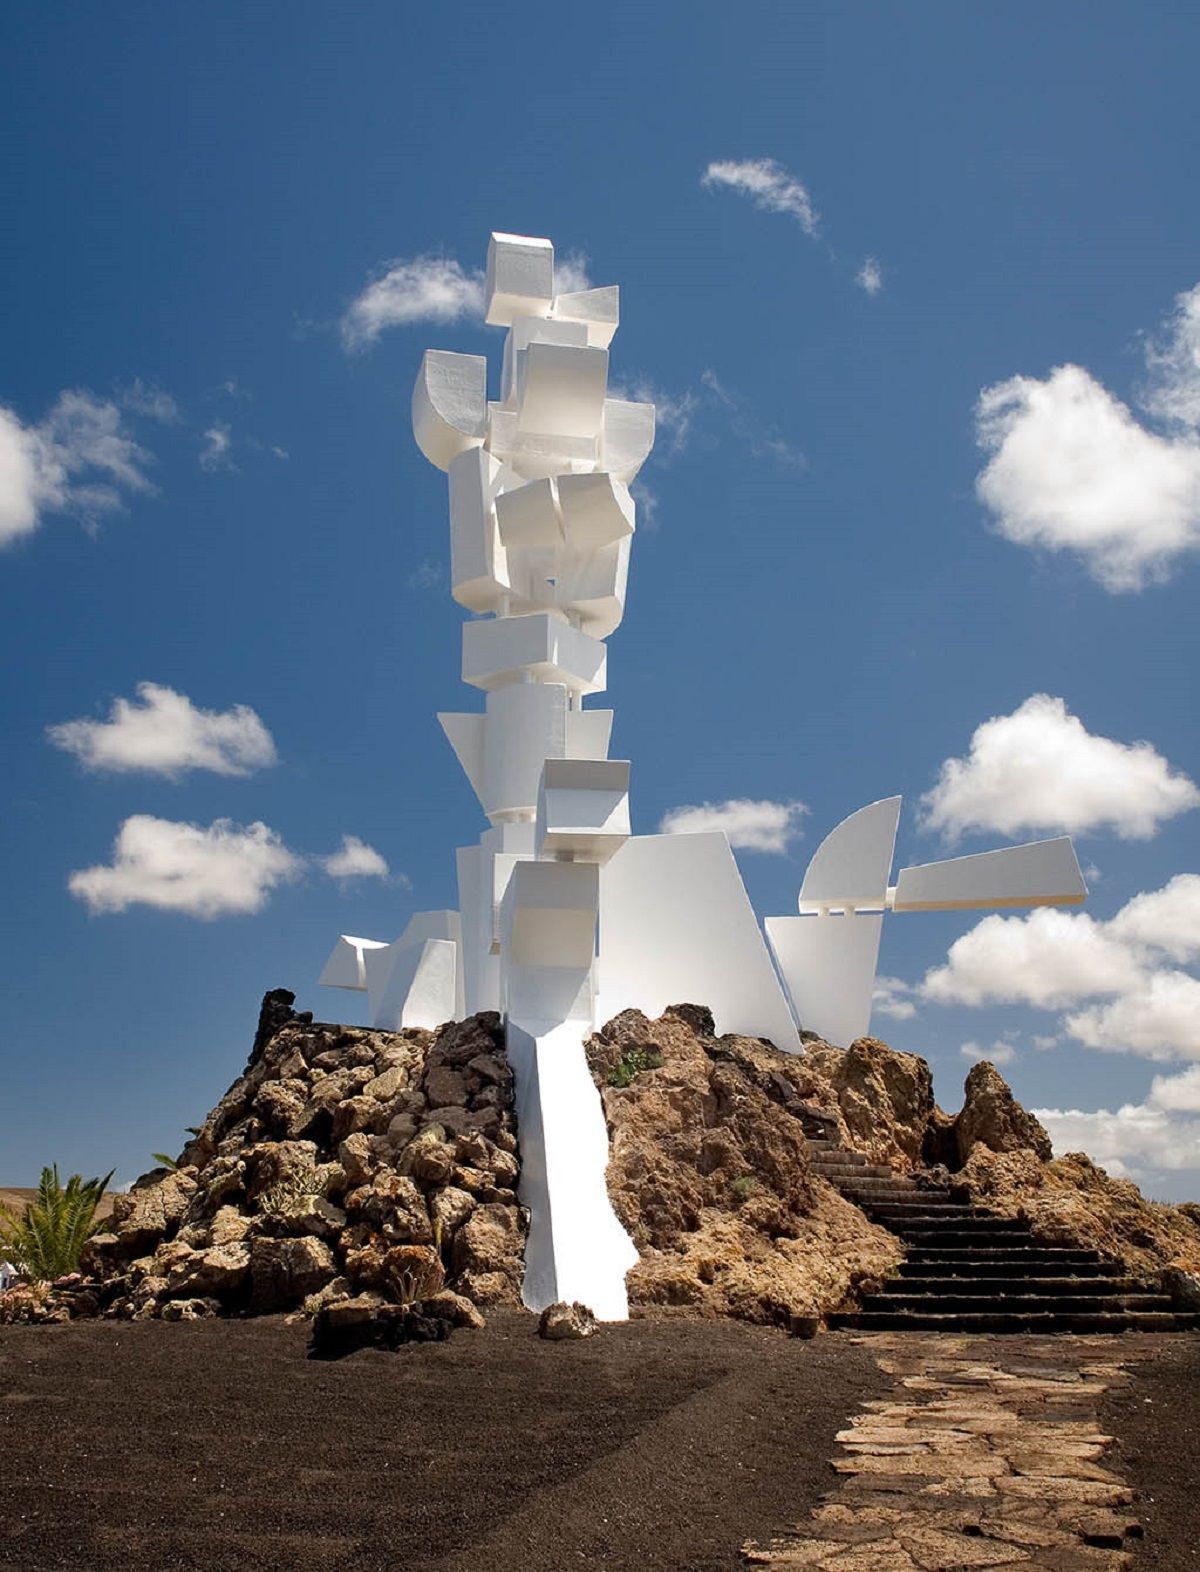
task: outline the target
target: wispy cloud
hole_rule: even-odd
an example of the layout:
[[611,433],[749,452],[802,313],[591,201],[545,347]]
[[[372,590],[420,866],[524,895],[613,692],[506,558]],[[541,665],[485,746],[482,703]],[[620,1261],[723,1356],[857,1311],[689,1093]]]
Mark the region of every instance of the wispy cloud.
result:
[[102,398],[84,389],[64,390],[41,422],[27,426],[12,409],[0,407],[0,548],[34,532],[48,513],[68,513],[91,526],[102,516],[120,510],[130,495],[154,491],[146,471],[153,460],[126,426],[123,409],[112,398]]
[[662,833],[683,834],[719,831],[726,833],[732,847],[774,854],[786,854],[791,842],[802,834],[801,820],[808,810],[801,802],[778,802],[767,800],[732,799],[723,802],[681,806],[670,810],[663,816],[659,828]]
[[1182,557],[1200,547],[1200,287],[1179,296],[1162,334],[1146,345],[1147,381],[1140,394],[1143,407],[1166,428],[1162,435],[1138,421],[1130,409],[1081,366],[1066,363],[1042,379],[1018,375],[983,389],[976,408],[976,442],[990,457],[975,481],[977,492],[1004,537],[1021,546],[1074,553],[1106,591],[1132,592],[1167,580]]
[[868,295],[873,296],[877,294],[883,289],[884,281],[881,266],[874,257],[866,257],[856,276],[856,282]]
[[896,1019],[912,1019],[916,1013],[916,1005],[913,1000],[914,988],[902,979],[884,975],[878,975],[875,982],[872,1004],[873,1013]]
[[1147,839],[1166,821],[1200,805],[1200,789],[1186,776],[1174,770],[1149,742],[1124,743],[1088,732],[1081,720],[1068,710],[1064,699],[1035,693],[1010,715],[993,717],[975,729],[967,757],[944,760],[935,787],[922,798],[923,829],[941,831],[953,842],[965,833],[990,830],[1013,836],[1025,831],[1080,833],[1111,830],[1124,839]]
[[446,572],[443,564],[430,558],[425,558],[408,574],[406,582],[409,589],[430,590],[440,588],[446,581]]
[[974,1041],[969,1041],[961,1045],[959,1052],[962,1057],[974,1062],[986,1060],[998,1066],[1008,1065],[1016,1058],[1016,1051],[1012,1043],[1005,1040],[999,1040],[989,1045],[982,1045]]
[[388,863],[379,852],[356,836],[343,835],[340,847],[334,854],[317,859],[327,876],[339,881],[348,881],[369,878],[387,879],[389,875]]
[[272,736],[254,710],[241,704],[223,712],[200,709],[185,695],[151,681],[137,684],[135,699],[115,698],[107,720],[77,719],[47,727],[48,741],[73,755],[89,770],[128,773],[139,772],[175,778],[188,771],[203,770],[226,776],[244,776],[277,762]]
[[[343,346],[349,351],[360,351],[373,345],[385,330],[423,322],[442,323],[482,319],[485,300],[485,273],[479,269],[465,269],[455,258],[427,254],[408,259],[396,259],[384,264],[344,312],[340,324]],[[570,251],[555,259],[555,293],[574,292],[590,288],[587,259],[580,251]]]
[[203,442],[198,461],[201,468],[209,472],[233,469],[231,454],[232,438],[230,425],[226,422],[217,421],[203,433]]
[[730,189],[746,197],[762,210],[786,214],[796,219],[807,234],[814,235],[818,229],[819,218],[808,191],[801,181],[771,157],[738,161],[724,160],[709,162],[701,178],[702,186]]

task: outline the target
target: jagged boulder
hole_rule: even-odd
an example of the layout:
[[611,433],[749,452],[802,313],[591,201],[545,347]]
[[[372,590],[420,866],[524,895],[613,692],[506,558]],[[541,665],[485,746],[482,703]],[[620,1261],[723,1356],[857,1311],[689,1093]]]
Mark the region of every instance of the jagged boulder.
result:
[[903,1172],[921,1163],[927,1128],[935,1109],[931,1071],[926,1061],[912,1054],[895,1051],[876,1038],[862,1037],[843,1050],[821,1042],[807,1042],[803,1058],[808,1074],[826,1089],[825,1101],[831,1101],[838,1115],[845,1144]]
[[1040,1122],[1017,1102],[1008,1085],[990,1061],[982,1060],[973,1066],[966,1079],[964,1106],[953,1122],[954,1166],[960,1167],[967,1163],[975,1147],[980,1144],[996,1154],[1030,1150],[1043,1162],[1048,1162],[1053,1154],[1050,1138]]
[[697,1007],[677,1006],[653,1022],[637,1011],[625,1011],[588,1040],[585,1052],[601,1093],[610,1134],[609,1195],[641,1258],[626,1279],[633,1305],[683,1308],[811,1331],[818,1316],[842,1303],[858,1280],[874,1281],[887,1273],[900,1257],[899,1243],[812,1173],[802,1121],[813,1100],[827,1096],[802,1058],[785,1054],[759,1040],[713,1034],[711,1016]]

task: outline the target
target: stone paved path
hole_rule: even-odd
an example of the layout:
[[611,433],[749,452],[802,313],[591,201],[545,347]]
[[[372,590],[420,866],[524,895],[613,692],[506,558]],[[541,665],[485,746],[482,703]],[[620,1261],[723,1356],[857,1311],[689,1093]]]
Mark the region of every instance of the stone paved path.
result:
[[1140,1530],[1130,1489],[1102,1460],[1112,1438],[1099,1432],[1098,1401],[1107,1388],[1126,1381],[1128,1367],[1155,1354],[1163,1339],[1155,1335],[986,1338],[947,1335],[875,1334],[858,1338],[897,1381],[885,1398],[867,1403],[838,1436],[840,1451],[831,1463],[839,1482],[806,1522],[765,1543],[747,1544],[742,1553],[747,1564],[778,1569],[811,1568],[826,1572],[955,1572],[959,1569],[1019,1567],[1022,1572],[1105,1572],[1131,1567]]

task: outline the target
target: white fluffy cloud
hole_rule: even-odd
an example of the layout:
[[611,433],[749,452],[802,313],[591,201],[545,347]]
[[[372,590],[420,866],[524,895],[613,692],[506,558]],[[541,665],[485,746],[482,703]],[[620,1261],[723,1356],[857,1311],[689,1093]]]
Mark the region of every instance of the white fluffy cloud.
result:
[[46,734],[53,744],[75,755],[89,769],[124,773],[139,772],[175,777],[188,770],[207,770],[224,776],[243,776],[277,762],[273,738],[254,710],[241,704],[223,712],[198,709],[186,695],[150,681],[137,684],[135,699],[115,698],[108,720],[79,719],[50,726]]
[[916,1006],[911,996],[914,991],[910,984],[899,978],[877,974],[873,993],[872,1006],[873,1013],[896,1019],[912,1019],[916,1013]]
[[920,989],[925,998],[940,1003],[976,1006],[991,1003],[1021,1003],[1040,1008],[1057,1008],[1085,998],[1108,995],[1137,987],[1145,973],[1139,956],[1086,913],[1072,914],[1051,908],[1038,908],[1026,916],[988,915],[952,944],[945,964],[928,972]]
[[67,887],[95,913],[120,912],[139,904],[201,918],[261,911],[275,886],[300,876],[304,861],[289,850],[277,833],[259,821],[243,827],[221,818],[207,827],[136,814],[123,822],[114,843],[112,862],[71,873]]
[[788,214],[796,219],[807,234],[815,234],[820,220],[808,192],[800,181],[772,158],[736,161],[727,160],[710,162],[701,177],[701,183],[706,187],[723,186],[748,197],[756,206],[768,211]]
[[856,283],[869,295],[874,296],[882,290],[884,281],[881,266],[875,258],[869,256],[864,261],[856,276]]
[[724,831],[735,848],[778,854],[786,853],[790,842],[801,834],[801,819],[808,809],[801,803],[764,800],[733,799],[725,802],[681,806],[668,811],[660,821],[660,832],[679,834]]
[[[485,301],[485,273],[480,270],[467,270],[454,258],[426,255],[410,259],[397,259],[385,265],[352,302],[341,318],[341,332],[344,348],[356,351],[374,344],[386,329],[422,322],[450,323],[469,318],[482,319]],[[586,258],[580,252],[571,252],[555,259],[555,292],[568,293],[590,289]]]
[[976,482],[978,495],[994,516],[1000,532],[1018,545],[1074,552],[1110,592],[1134,591],[1167,579],[1179,558],[1200,544],[1200,285],[1178,298],[1164,337],[1148,344],[1146,354],[1148,380],[1140,398],[1144,408],[1166,428],[1166,436],[1142,425],[1127,407],[1084,368],[1069,364],[1054,368],[1045,379],[1018,375],[984,389],[976,407],[976,441],[991,456]]
[[1010,715],[993,717],[975,729],[967,756],[944,761],[935,787],[922,799],[924,828],[942,831],[952,840],[969,831],[992,830],[1013,836],[1026,831],[1081,833],[1109,828],[1126,840],[1152,837],[1162,822],[1200,804],[1200,791],[1188,777],[1174,771],[1149,742],[1125,743],[1090,733],[1061,698],[1035,693]]
[[1136,896],[1107,922],[1043,907],[1021,917],[988,916],[952,944],[945,964],[928,972],[919,990],[925,998],[939,1003],[977,1006],[992,1003],[1017,1003],[1045,1009],[1074,1009],[1062,1019],[1062,1030],[1087,1047],[1163,1059],[1200,1059],[1200,979],[1167,963],[1200,955],[1200,874],[1180,874],[1159,890]]
[[1016,1051],[1011,1042],[999,1040],[989,1045],[982,1045],[974,1041],[969,1041],[961,1045],[959,1052],[962,1057],[974,1062],[986,1060],[998,1066],[1011,1063],[1016,1058]]
[[0,548],[35,531],[46,513],[69,512],[89,522],[121,507],[127,494],[153,490],[145,472],[151,458],[127,430],[120,406],[84,390],[70,390],[63,392],[41,423],[26,426],[14,411],[0,406]]
[[1141,1177],[1147,1170],[1160,1172],[1200,1169],[1200,1106],[1200,1064],[1176,1075],[1155,1077],[1150,1091],[1143,1103],[1128,1103],[1114,1110],[1085,1111],[1077,1109],[1038,1108],[1032,1111],[1047,1129],[1057,1156],[1069,1151],[1084,1151],[1097,1163],[1118,1176]]
[[388,864],[379,852],[356,836],[343,835],[340,849],[329,856],[318,859],[326,874],[335,879],[346,880],[365,878],[387,878],[389,874]]

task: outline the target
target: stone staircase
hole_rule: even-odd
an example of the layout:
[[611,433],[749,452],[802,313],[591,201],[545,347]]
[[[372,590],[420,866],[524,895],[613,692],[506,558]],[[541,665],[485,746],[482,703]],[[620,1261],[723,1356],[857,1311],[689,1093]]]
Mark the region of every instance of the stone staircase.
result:
[[1200,1314],[1176,1310],[1171,1297],[1120,1273],[1121,1268],[1093,1250],[1062,1248],[1040,1243],[1025,1223],[997,1215],[980,1206],[955,1203],[946,1187],[920,1185],[822,1135],[808,1138],[813,1169],[868,1214],[871,1220],[898,1235],[906,1245],[906,1259],[880,1292],[864,1296],[860,1310],[828,1317],[830,1326],[863,1330],[900,1330],[996,1333],[1166,1331],[1200,1329]]

